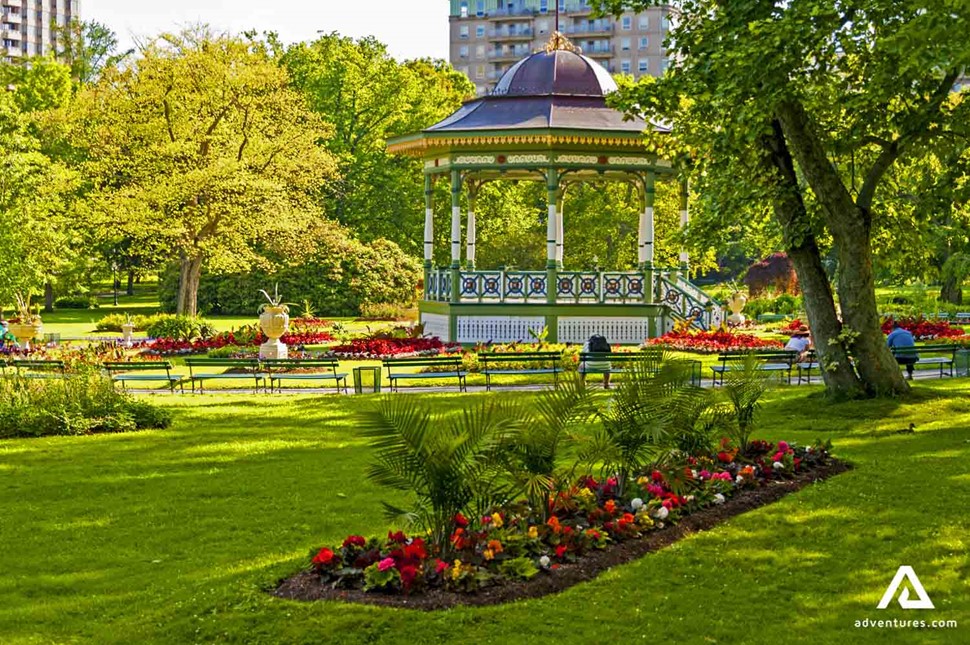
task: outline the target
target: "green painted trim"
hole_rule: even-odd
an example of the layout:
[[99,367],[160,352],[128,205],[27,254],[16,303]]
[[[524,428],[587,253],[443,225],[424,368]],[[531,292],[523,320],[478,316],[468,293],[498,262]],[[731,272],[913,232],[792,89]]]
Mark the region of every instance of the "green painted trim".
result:
[[420,301],[419,312],[443,315],[493,316],[562,317],[591,316],[601,317],[643,317],[660,315],[669,310],[667,306],[659,303],[643,304],[609,304],[527,303],[506,304],[492,303],[449,303],[429,301]]

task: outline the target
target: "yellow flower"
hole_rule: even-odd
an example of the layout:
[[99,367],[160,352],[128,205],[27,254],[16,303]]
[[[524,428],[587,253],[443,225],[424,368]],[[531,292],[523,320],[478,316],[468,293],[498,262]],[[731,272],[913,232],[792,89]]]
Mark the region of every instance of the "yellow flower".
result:
[[486,560],[490,561],[494,558],[494,554],[492,550],[491,549],[487,549],[483,551],[483,556]]
[[593,499],[594,495],[588,488],[583,488],[575,495],[582,500],[587,501]]
[[461,575],[462,571],[462,564],[460,560],[456,559],[453,566],[451,574],[453,581],[457,581]]
[[492,514],[492,521],[493,525],[497,528],[501,528],[503,525],[503,521],[501,515],[497,512]]
[[531,526],[528,531],[528,537],[532,539],[537,539],[538,537],[538,531],[536,526]]

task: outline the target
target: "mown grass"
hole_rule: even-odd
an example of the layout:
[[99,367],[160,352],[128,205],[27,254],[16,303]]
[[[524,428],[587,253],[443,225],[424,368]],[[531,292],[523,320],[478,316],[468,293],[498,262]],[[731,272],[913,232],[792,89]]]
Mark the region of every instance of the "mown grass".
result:
[[[942,643],[966,642],[970,621],[967,500],[970,496],[970,380],[953,380],[918,385],[912,400],[826,404],[816,388],[784,388],[773,393],[763,412],[760,437],[806,441],[831,437],[839,455],[854,462],[856,469],[556,595],[504,606],[428,613],[331,603],[305,604],[274,599],[265,590],[304,565],[308,549],[354,532],[375,533],[386,529],[379,502],[398,500],[363,478],[369,454],[352,416],[368,399],[343,397],[220,395],[205,397],[152,397],[175,411],[176,421],[169,430],[120,435],[6,441],[0,444],[0,643],[83,642],[441,643],[450,642],[524,643],[565,642],[803,643],[862,642]],[[882,594],[900,564],[913,565],[937,608],[932,611],[875,610]],[[865,618],[959,620],[957,631],[857,630],[852,623]],[[454,411],[487,395],[428,395],[439,410]],[[912,422],[917,426],[915,435],[895,434]]]

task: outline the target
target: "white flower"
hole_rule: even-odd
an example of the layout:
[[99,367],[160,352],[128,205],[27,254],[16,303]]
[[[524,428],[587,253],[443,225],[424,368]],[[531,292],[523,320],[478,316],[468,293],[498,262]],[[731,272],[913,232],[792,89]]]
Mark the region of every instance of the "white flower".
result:
[[693,469],[691,471],[692,478],[696,478],[695,479],[698,477],[698,473],[697,470]]
[[688,503],[689,503],[694,501],[695,497],[694,495],[689,495],[685,498]]
[[663,520],[667,518],[669,514],[669,512],[667,508],[663,506],[659,506],[653,513],[653,517],[659,520]]
[[737,475],[735,480],[736,484],[740,485],[744,480],[742,476],[741,475]]
[[714,504],[718,505],[722,504],[726,501],[724,495],[719,493],[717,493],[714,497]]
[[550,562],[551,562],[549,557],[544,555],[539,560],[540,567],[547,568],[550,566]]
[[664,527],[664,523],[661,521],[660,521],[656,523],[656,527],[659,529],[665,528]]
[[776,461],[772,465],[772,467],[776,470],[780,470],[784,469],[784,464]]
[[640,498],[634,498],[631,502],[631,507],[634,512],[635,513],[641,509],[644,505],[644,501]]

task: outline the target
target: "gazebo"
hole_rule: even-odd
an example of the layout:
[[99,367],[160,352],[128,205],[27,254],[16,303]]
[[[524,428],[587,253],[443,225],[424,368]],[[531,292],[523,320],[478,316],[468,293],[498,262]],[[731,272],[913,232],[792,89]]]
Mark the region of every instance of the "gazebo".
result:
[[[679,181],[671,163],[647,152],[643,133],[648,126],[665,133],[668,127],[632,119],[606,105],[606,95],[618,88],[608,71],[573,47],[558,31],[544,50],[513,64],[490,94],[470,100],[452,115],[423,131],[391,140],[388,151],[423,159],[425,180],[424,293],[418,309],[427,333],[460,343],[524,341],[545,329],[550,342],[582,343],[593,334],[602,334],[613,344],[635,344],[669,331],[679,318],[705,329],[721,323],[722,310],[687,279],[689,256],[681,251],[679,267],[665,268],[654,264],[654,188],[657,181]],[[571,183],[606,180],[633,183],[639,196],[638,266],[636,271],[578,271],[564,267],[564,190]],[[476,236],[475,206],[478,188],[484,183],[499,180],[543,181],[547,188],[547,261],[545,271],[478,269],[475,264]],[[433,265],[433,181],[451,182],[451,266]],[[681,184],[680,225],[689,223],[687,185]],[[467,195],[463,264],[461,193]]]

